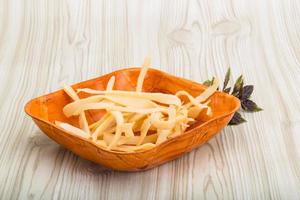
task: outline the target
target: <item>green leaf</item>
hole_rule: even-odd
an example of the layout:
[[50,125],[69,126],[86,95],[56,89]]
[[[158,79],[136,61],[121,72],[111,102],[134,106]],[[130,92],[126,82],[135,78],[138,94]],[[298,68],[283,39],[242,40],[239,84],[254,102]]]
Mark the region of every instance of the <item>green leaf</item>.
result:
[[226,73],[223,85],[223,92],[227,86],[229,82],[231,73],[231,69],[229,67]]
[[231,89],[231,87],[227,88],[222,91],[229,94]]
[[245,122],[247,121],[242,117],[240,113],[236,112],[229,123],[229,125],[238,125]]
[[208,87],[212,85],[214,81],[215,78],[214,77],[210,80],[205,80],[207,81],[203,82],[203,86],[204,85]]
[[243,100],[241,104],[242,104],[243,111],[244,110],[248,112],[257,112],[262,111],[262,108],[258,107],[256,103],[251,100],[247,99],[245,100]]
[[243,87],[243,90],[241,98],[243,100],[249,99],[252,93],[253,93],[254,87],[253,85],[247,85]]
[[211,85],[211,81],[209,80],[205,80],[207,81],[203,82],[203,86],[204,85],[208,87]]
[[[254,86],[252,85],[245,85],[244,87],[244,83],[243,76],[241,75],[239,76],[235,83],[233,87],[227,87],[230,79],[231,73],[231,71],[229,67],[226,73],[225,78],[223,82],[223,86],[222,91],[229,94],[231,91],[231,94],[238,98],[241,102],[242,111],[249,112],[257,112],[263,110],[262,108],[258,107],[256,103],[249,99],[251,96],[254,90]],[[237,125],[246,122],[246,120],[242,117],[240,113],[236,112],[233,117],[229,123],[229,125]],[[207,86],[211,86],[212,85],[214,81],[214,77],[210,80],[206,80],[203,84]],[[219,89],[220,88],[216,89],[219,90]]]
[[233,95],[239,98],[241,95],[241,94],[243,87],[243,83],[244,85],[243,81],[243,77],[241,74],[236,81],[234,85],[233,92],[232,90],[232,95]]

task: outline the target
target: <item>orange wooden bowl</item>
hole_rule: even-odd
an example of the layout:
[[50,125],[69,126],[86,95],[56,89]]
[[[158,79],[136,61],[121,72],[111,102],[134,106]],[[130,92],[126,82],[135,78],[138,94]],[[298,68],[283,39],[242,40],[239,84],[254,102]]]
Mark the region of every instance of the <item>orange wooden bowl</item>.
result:
[[[234,113],[240,106],[240,101],[235,97],[222,92],[217,92],[212,96],[210,105],[213,113],[212,117],[199,116],[196,123],[183,134],[168,140],[151,149],[141,152],[128,153],[122,152],[115,152],[102,149],[87,139],[83,139],[68,133],[54,124],[55,120],[69,123],[78,127],[78,117],[73,117],[69,118],[65,117],[62,111],[64,106],[72,101],[63,90],[60,90],[34,99],[28,102],[25,107],[26,112],[43,132],[56,142],[83,158],[95,162],[112,169],[124,171],[136,171],[148,169],[174,159],[185,153],[190,151],[206,142],[220,131],[223,127],[227,125]],[[199,95],[206,87],[202,85],[182,78],[176,77],[161,71],[153,69],[149,69],[144,82],[143,90],[150,92],[160,92],[173,94],[180,90],[185,90],[194,96]],[[116,80],[114,89],[121,90],[135,90],[137,79],[140,69],[136,68],[129,68],[117,71],[109,74],[73,85],[73,89],[82,88],[89,88],[101,90],[105,90],[107,82],[112,75],[116,76]],[[87,118],[90,123],[94,122],[100,118],[105,112],[97,111],[86,111]],[[80,98],[88,96],[86,94],[79,94]]]

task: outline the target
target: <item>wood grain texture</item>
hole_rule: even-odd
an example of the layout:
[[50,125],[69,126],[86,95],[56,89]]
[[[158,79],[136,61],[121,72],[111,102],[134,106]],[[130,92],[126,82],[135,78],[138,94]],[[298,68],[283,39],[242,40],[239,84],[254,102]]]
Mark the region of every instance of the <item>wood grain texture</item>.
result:
[[[0,195],[1,199],[300,199],[300,87],[300,1],[294,0],[251,1],[241,0],[189,0],[118,1],[74,0],[0,0]],[[174,161],[148,171],[139,173],[123,173],[115,172],[79,158],[56,144],[41,133],[23,111],[24,104],[31,98],[58,89],[61,82],[73,83],[88,79],[130,65],[139,65],[147,54],[153,58],[153,65],[170,73],[197,81],[201,81],[212,75],[223,76],[228,66],[232,66],[233,75],[244,74],[247,82],[256,85],[256,92],[253,97],[265,110],[256,114],[244,114],[249,122],[236,127],[228,127],[219,135],[200,148]]]

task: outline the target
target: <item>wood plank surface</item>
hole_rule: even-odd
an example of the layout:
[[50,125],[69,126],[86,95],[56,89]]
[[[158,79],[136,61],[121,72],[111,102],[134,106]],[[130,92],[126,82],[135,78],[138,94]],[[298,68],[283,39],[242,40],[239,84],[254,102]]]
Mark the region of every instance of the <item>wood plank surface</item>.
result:
[[[151,0],[130,0],[124,1],[104,0],[0,0],[0,199],[300,199],[300,1],[296,0],[249,1],[245,0]],[[253,97],[259,105],[264,108],[263,112],[244,115],[248,122],[239,126],[226,128],[216,137],[208,143],[176,160],[148,171],[136,173],[122,173],[109,170],[80,158],[61,147],[42,134],[25,114],[23,109],[26,102],[32,98],[58,89],[61,82],[73,83],[99,76],[123,67],[140,65],[145,56],[150,56],[155,67],[176,75],[200,82],[213,75],[222,77],[230,65],[235,78],[241,73],[245,75],[247,83],[255,85],[255,93]]]

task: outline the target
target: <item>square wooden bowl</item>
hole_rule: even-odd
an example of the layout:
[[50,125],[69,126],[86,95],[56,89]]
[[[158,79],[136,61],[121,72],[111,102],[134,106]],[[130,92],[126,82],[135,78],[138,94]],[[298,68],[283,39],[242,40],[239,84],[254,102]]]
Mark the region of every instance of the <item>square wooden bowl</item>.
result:
[[[41,130],[52,139],[61,145],[83,158],[95,162],[112,169],[124,171],[135,171],[148,169],[174,159],[185,153],[190,151],[206,142],[218,133],[222,128],[226,126],[234,114],[240,107],[240,100],[233,96],[222,92],[217,92],[210,97],[211,101],[210,105],[212,109],[213,114],[210,118],[200,114],[195,124],[184,133],[174,138],[168,140],[151,149],[142,152],[126,153],[110,151],[102,149],[87,139],[83,139],[70,134],[65,131],[54,124],[55,120],[69,123],[78,127],[78,117],[67,118],[63,113],[63,107],[72,101],[69,97],[62,89],[55,92],[36,98],[28,102],[25,107],[26,112],[34,121]],[[173,94],[180,90],[184,90],[195,96],[199,95],[206,87],[200,84],[153,69],[149,69],[144,82],[143,91],[152,92],[160,92]],[[81,88],[88,88],[100,90],[105,90],[109,78],[114,75],[116,78],[114,89],[119,90],[135,90],[137,80],[140,70],[139,68],[127,68],[93,79],[78,83],[72,86],[74,89]],[[94,122],[103,116],[104,111],[86,111],[87,118],[90,123]],[[79,97],[87,97],[87,94],[80,94]]]

